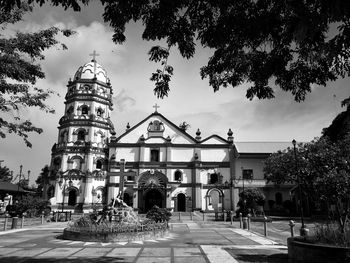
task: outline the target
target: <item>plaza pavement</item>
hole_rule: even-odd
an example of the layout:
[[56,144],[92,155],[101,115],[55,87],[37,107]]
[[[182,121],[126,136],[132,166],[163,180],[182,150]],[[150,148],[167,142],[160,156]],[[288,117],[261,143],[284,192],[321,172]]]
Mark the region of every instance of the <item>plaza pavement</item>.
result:
[[202,224],[194,221],[171,222],[168,236],[154,240],[136,241],[113,243],[85,242],[64,240],[59,238],[67,223],[50,223],[35,227],[0,232],[0,263],[11,262],[15,263],[58,262],[73,263],[98,262],[109,263],[113,262],[156,263],[176,263],[180,262],[193,263],[226,263],[247,262],[275,263],[288,261],[286,246],[257,234],[223,223]]

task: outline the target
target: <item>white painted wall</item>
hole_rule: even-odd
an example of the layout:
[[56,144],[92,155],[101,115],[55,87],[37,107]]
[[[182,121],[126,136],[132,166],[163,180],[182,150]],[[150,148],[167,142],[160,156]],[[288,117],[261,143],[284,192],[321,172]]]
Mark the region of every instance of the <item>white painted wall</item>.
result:
[[173,147],[170,149],[171,153],[171,161],[176,162],[187,162],[192,161],[192,160],[194,156],[194,149],[192,148],[177,148]]
[[202,149],[201,152],[201,161],[221,162],[225,161],[229,161],[229,153],[228,149]]

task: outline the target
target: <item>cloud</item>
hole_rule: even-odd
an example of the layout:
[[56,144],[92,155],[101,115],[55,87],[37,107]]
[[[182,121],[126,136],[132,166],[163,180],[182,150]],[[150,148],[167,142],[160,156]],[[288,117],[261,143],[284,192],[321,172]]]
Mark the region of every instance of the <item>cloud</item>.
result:
[[123,89],[115,96],[113,96],[113,102],[116,107],[119,111],[123,111],[130,108],[135,105],[136,101],[136,100],[128,95],[125,89]]

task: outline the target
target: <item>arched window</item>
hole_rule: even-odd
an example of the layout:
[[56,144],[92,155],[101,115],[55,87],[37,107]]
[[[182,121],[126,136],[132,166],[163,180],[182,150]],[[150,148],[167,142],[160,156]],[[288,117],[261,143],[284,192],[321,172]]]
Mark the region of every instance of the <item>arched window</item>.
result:
[[97,159],[96,165],[96,169],[102,169],[103,163],[101,159],[99,159],[98,161]]
[[101,117],[103,115],[103,111],[102,108],[98,108],[96,114],[97,112],[97,116]]
[[77,135],[77,140],[80,140],[85,141],[85,131],[84,130],[80,130]]
[[182,172],[180,170],[176,170],[174,174],[174,180],[177,181],[182,181]]
[[82,115],[87,115],[88,113],[88,106],[84,105],[84,107],[83,105],[81,109]]

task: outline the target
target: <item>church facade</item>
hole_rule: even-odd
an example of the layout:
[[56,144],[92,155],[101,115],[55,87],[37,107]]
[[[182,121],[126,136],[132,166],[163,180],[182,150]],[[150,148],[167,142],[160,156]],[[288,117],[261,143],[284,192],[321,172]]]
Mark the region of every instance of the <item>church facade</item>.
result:
[[106,204],[116,196],[122,197],[125,202],[141,213],[147,212],[153,205],[169,208],[173,211],[188,211],[201,210],[205,211],[236,210],[239,192],[246,188],[252,187],[261,189],[269,200],[273,200],[280,206],[284,200],[290,199],[289,192],[292,186],[286,185],[278,187],[265,181],[263,174],[263,161],[273,152],[287,148],[290,143],[260,142],[235,142],[232,130],[228,129],[226,139],[215,134],[203,139],[199,128],[194,137],[187,133],[185,127],[177,126],[158,111],[156,104],[155,111],[132,127],[128,124],[125,132],[117,137],[110,116],[113,106],[112,99],[112,87],[105,71],[94,59],[79,68],[73,79],[68,81],[64,115],[60,120],[58,130],[58,139],[52,149],[51,168],[51,178],[55,178],[44,192],[51,202],[53,209],[71,210],[88,212],[95,206]]

